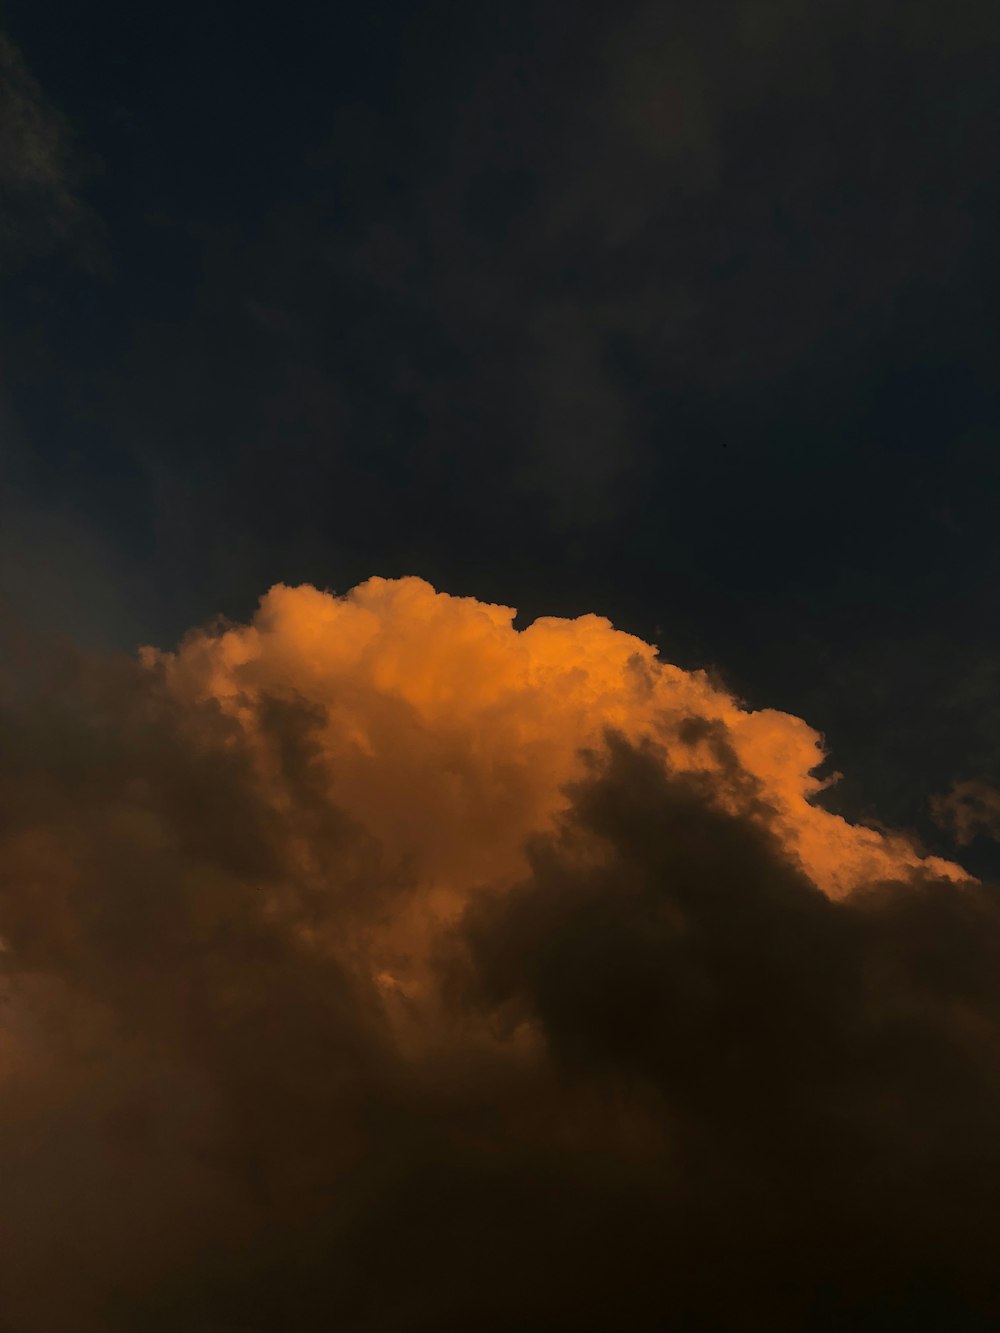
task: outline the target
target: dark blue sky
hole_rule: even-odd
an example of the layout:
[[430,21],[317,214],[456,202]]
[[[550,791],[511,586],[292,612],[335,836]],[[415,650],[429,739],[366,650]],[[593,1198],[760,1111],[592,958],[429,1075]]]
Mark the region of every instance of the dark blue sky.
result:
[[[100,643],[166,642],[217,611],[242,617],[272,582],[307,580],[342,591],[369,574],[421,573],[443,589],[517,605],[525,616],[601,611],[684,665],[712,665],[753,703],[787,708],[825,730],[845,782],[831,797],[849,811],[914,826],[940,850],[954,850],[927,820],[927,797],[962,778],[997,780],[1000,743],[997,590],[1000,586],[997,271],[1000,17],[992,3],[741,1],[731,4],[407,4],[88,6],[13,2],[6,5],[1,154],[3,593],[9,605],[43,625]],[[966,858],[987,868],[994,853],[982,842]]]

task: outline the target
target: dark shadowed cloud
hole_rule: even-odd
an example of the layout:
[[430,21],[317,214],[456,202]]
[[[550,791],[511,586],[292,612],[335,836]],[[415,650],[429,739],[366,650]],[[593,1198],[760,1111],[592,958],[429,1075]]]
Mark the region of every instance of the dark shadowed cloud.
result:
[[[665,772],[658,756],[613,741],[575,797],[558,837],[534,844],[531,878],[511,893],[475,902],[464,925],[472,958],[470,988],[511,1023],[529,1018],[542,1026],[552,1057],[567,1080],[639,1108],[659,1138],[647,1182],[656,1215],[614,1237],[626,1253],[643,1255],[645,1328],[986,1328],[991,1317],[992,1196],[999,1164],[995,1148],[1000,900],[993,889],[955,887],[929,877],[864,886],[844,902],[830,902],[790,865],[766,830],[715,809],[710,783]],[[615,1327],[615,1297],[610,1292],[595,1327]]]

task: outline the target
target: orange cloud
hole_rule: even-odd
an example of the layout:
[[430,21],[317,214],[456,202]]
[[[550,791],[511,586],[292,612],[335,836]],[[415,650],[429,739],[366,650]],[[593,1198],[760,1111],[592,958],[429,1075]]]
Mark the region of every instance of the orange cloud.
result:
[[[815,802],[824,784],[811,775],[825,757],[820,735],[799,718],[772,710],[750,711],[700,672],[687,672],[659,660],[655,648],[592,614],[573,620],[541,618],[521,632],[513,628],[514,609],[438,593],[421,579],[371,579],[341,598],[306,587],[276,586],[265,596],[251,625],[196,633],[174,654],[145,653],[146,664],[163,667],[171,694],[182,700],[214,700],[252,736],[263,699],[295,697],[320,710],[317,737],[333,797],[390,848],[411,860],[418,877],[451,892],[523,869],[523,840],[566,806],[565,785],[581,772],[580,750],[598,745],[609,727],[630,738],[656,737],[675,768],[721,773],[724,765],[713,745],[686,741],[692,718],[719,728],[742,770],[754,781],[753,801],[767,808],[787,847],[824,891],[838,897],[863,882],[923,867],[950,878],[964,878],[962,869],[936,858],[923,859],[905,838],[851,825]],[[732,809],[748,809],[747,793],[720,789],[720,796]]]
[[648,1328],[670,1318],[715,1327],[799,1327],[837,1252],[842,1286],[862,1308],[877,1235],[899,1235],[888,1285],[906,1289],[909,1256],[935,1254],[972,1302],[995,1249],[969,1233],[987,1183],[1000,1084],[1000,912],[993,891],[899,837],[850,825],[818,804],[822,738],[802,720],[772,710],[752,711],[706,677],[661,662],[655,649],[594,615],[514,629],[512,609],[447,596],[411,579],[372,579],[341,598],[307,587],[273,587],[250,624],[196,630],[173,653],[144,649],[137,661],[74,661],[4,688],[0,720],[0,1239],[10,1276],[0,1295],[0,1325],[14,1333],[62,1333],[338,1327],[371,1330]]

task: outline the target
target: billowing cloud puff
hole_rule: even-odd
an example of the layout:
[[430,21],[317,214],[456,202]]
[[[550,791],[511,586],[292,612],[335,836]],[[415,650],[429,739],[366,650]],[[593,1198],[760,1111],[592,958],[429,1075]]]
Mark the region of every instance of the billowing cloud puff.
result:
[[0,978],[0,1326],[14,1333],[363,1330],[891,1328],[971,1328],[996,1315],[990,1282],[1000,1082],[1000,918],[995,892],[897,837],[847,824],[819,804],[820,737],[801,720],[773,711],[751,712],[705,676],[665,665],[652,647],[592,616],[513,629],[513,610],[439,594],[419,579],[371,580],[341,599],[308,587],[271,589],[251,624],[195,631],[171,654],[145,649],[138,660],[62,662],[7,690],[0,746]]
[[[734,759],[751,785],[720,784],[717,795],[735,811],[766,806],[790,851],[823,890],[837,897],[862,882],[924,865],[907,841],[852,826],[813,803],[823,784],[810,774],[824,759],[819,735],[800,719],[772,710],[749,711],[700,672],[688,673],[658,660],[656,649],[592,614],[572,621],[541,618],[520,633],[512,627],[515,610],[437,593],[421,579],[372,579],[341,599],[308,587],[275,587],[267,594],[252,625],[192,635],[176,655],[145,654],[148,666],[163,666],[171,695],[180,700],[213,699],[252,736],[268,700],[296,700],[316,709],[321,721],[315,736],[335,799],[387,845],[414,858],[421,877],[457,889],[521,866],[522,840],[565,806],[564,784],[580,771],[580,750],[598,744],[609,727],[633,739],[653,735],[664,745],[675,768],[723,773]],[[958,869],[939,860],[926,863],[937,873],[961,877]]]

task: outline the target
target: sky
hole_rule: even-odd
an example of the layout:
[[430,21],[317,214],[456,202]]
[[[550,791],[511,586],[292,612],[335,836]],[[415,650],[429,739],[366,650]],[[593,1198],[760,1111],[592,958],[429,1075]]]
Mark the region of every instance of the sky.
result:
[[1000,1052],[1000,527],[997,272],[1000,17],[994,5],[785,0],[337,4],[125,6],[7,1],[0,11],[0,1232],[2,1333],[431,1333],[772,1333],[995,1328]]

